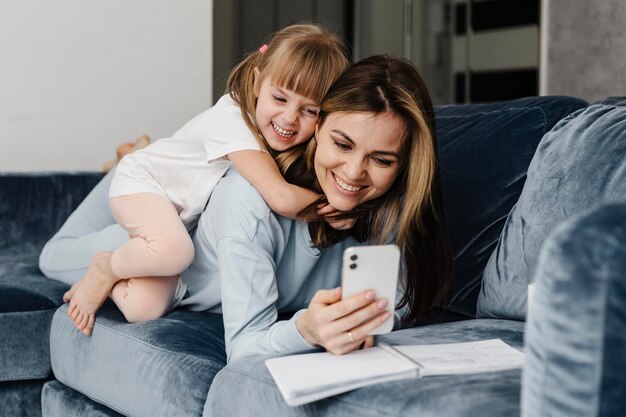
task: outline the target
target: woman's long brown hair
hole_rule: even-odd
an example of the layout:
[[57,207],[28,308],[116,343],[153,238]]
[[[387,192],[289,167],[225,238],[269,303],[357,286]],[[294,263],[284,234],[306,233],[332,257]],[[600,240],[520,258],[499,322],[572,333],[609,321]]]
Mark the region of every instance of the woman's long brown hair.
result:
[[[437,162],[438,154],[433,107],[428,90],[416,69],[410,62],[403,59],[384,55],[379,55],[364,59],[347,70],[332,86],[322,102],[320,120],[320,126],[329,114],[339,112],[363,112],[377,114],[390,112],[401,117],[407,126],[404,140],[399,174],[389,190],[381,196],[363,204],[345,216],[354,216],[357,220],[355,225],[350,231],[335,231],[325,222],[312,223],[311,228],[313,243],[320,248],[334,244],[348,236],[375,244],[383,244],[393,239],[401,249],[403,262],[404,294],[397,307],[409,306],[404,319],[407,323],[425,317],[430,308],[444,303],[452,283],[453,265],[450,245],[444,221]],[[314,174],[313,161],[317,141],[311,140],[308,146],[305,162],[297,162],[286,174],[290,182],[321,191]]]

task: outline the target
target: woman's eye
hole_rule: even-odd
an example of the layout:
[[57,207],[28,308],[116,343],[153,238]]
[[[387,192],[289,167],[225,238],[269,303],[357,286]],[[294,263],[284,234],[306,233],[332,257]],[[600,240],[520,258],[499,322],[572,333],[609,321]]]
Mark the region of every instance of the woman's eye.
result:
[[389,167],[392,163],[392,161],[386,159],[374,157],[373,159],[376,164],[382,167]]
[[338,149],[342,151],[346,151],[350,150],[350,146],[349,145],[338,141],[334,141],[335,145]]

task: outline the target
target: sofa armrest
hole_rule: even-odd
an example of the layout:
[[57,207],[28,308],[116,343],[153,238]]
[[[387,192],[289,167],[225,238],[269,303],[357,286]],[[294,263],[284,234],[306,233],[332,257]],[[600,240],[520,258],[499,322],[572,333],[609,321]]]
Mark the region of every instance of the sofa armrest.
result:
[[75,208],[102,177],[102,173],[90,172],[83,173],[0,173],[0,250],[12,246],[24,244],[43,245],[59,228]]
[[542,248],[535,277],[536,287],[532,309],[528,318],[525,339],[526,362],[523,370],[521,416],[609,416],[626,415],[626,341],[626,202],[607,205],[562,223],[547,240]]

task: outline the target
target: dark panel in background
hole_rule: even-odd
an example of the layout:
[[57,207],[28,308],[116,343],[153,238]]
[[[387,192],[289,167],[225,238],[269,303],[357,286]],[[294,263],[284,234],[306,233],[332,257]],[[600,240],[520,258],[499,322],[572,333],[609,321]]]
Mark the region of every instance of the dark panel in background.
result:
[[352,18],[353,4],[352,0],[220,0],[214,2],[213,23],[214,30],[213,79],[213,101],[216,102],[225,90],[226,80],[231,69],[249,53],[259,48],[271,33],[275,32],[290,24],[304,22],[312,22],[322,24],[344,39],[352,39]]
[[233,47],[231,51],[231,67],[235,65],[239,62],[249,53],[261,47],[269,34],[275,31],[274,18],[274,0],[257,0],[253,1],[237,0],[235,3],[236,7],[235,12],[235,21],[240,23],[234,26],[234,40]]
[[472,13],[471,22],[473,30],[477,32],[487,30],[537,24],[539,23],[540,10],[539,9],[539,0],[474,0],[472,3]]
[[[538,69],[528,69],[476,72],[470,73],[470,95],[469,102],[475,103],[486,102],[492,102],[515,99],[520,97],[533,96],[538,94]],[[455,76],[455,103],[466,103],[465,90],[466,75],[458,72]]]
[[459,36],[464,35],[467,31],[467,5],[464,3],[460,3],[455,6],[455,13],[456,17],[455,22],[455,35]]
[[[471,7],[471,26],[473,31],[477,32],[515,27],[517,26],[538,25],[540,18],[540,0],[475,0],[470,1]],[[455,6],[456,17],[455,32],[456,35],[464,35],[467,31],[467,18],[468,8],[466,3],[460,3]]]
[[[511,29],[526,28],[538,28],[540,21],[540,0],[469,0],[454,5],[454,36],[458,39],[465,39],[464,45],[466,54],[480,47],[480,43],[484,40],[484,36],[489,36],[493,46],[493,39]],[[488,68],[475,62],[471,58],[467,60],[466,69],[462,71],[457,67],[453,76],[454,103],[493,102],[537,95],[539,91],[538,80],[538,67],[533,67],[511,65],[507,67],[501,62],[494,68]],[[539,45],[526,45],[530,49],[536,49],[538,55],[539,51]],[[506,41],[502,40],[497,48],[507,48]],[[492,54],[499,53],[493,50]],[[481,70],[475,69],[477,65]]]

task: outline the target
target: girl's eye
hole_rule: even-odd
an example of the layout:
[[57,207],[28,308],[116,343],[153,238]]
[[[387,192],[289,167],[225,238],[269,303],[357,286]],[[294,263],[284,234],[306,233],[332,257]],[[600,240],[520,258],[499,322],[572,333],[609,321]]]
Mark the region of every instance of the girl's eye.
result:
[[280,96],[278,96],[274,95],[273,97],[275,101],[283,103],[286,102],[286,99]]
[[349,145],[342,142],[336,141],[334,141],[335,146],[340,150],[343,151],[348,151],[352,148]]
[[318,116],[318,110],[311,108],[305,108],[303,112],[309,116],[316,117]]
[[389,167],[392,163],[392,161],[386,159],[375,157],[372,158],[377,165],[383,167]]

